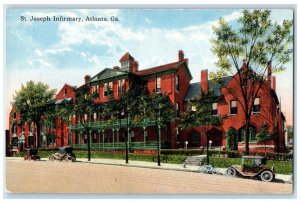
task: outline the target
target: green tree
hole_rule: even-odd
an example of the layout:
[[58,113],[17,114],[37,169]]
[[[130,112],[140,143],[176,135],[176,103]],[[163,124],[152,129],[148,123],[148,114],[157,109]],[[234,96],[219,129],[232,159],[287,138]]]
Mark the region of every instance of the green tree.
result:
[[287,143],[288,141],[287,145],[289,143],[292,138],[293,140],[293,126],[289,125],[287,125],[287,132],[288,138]]
[[238,142],[237,135],[238,137],[237,133],[236,129],[235,129],[232,127],[230,127],[226,133],[227,137],[226,145],[227,150],[237,150],[238,148]]
[[[245,145],[246,154],[249,154],[249,146],[250,122],[254,101],[269,75],[267,71],[267,66],[272,64],[271,73],[277,73],[285,70],[285,64],[291,60],[292,49],[291,44],[293,38],[292,33],[292,21],[287,20],[283,20],[282,24],[274,23],[270,20],[270,10],[254,10],[252,11],[244,10],[242,17],[238,20],[238,24],[234,28],[222,18],[219,21],[218,25],[213,27],[213,31],[216,37],[211,40],[212,44],[212,52],[217,56],[218,60],[216,64],[219,69],[217,73],[213,73],[209,76],[218,83],[222,83],[221,77],[232,75],[238,84],[238,88],[226,88],[227,92],[233,96],[241,106],[244,116],[246,126]],[[241,68],[243,62],[247,68]]]
[[213,115],[212,112],[212,105],[213,103],[218,101],[218,98],[214,96],[213,92],[210,89],[208,92],[201,97],[197,96],[196,96],[191,100],[189,105],[194,108],[196,110],[192,110],[193,108],[188,112],[185,112],[182,116],[179,126],[180,129],[195,127],[204,127],[204,131],[207,138],[207,164],[209,164],[209,134],[207,133],[208,127],[213,126],[219,126],[224,118],[224,116],[220,115]]
[[36,148],[40,148],[41,122],[41,117],[45,109],[49,104],[50,100],[54,97],[56,90],[50,90],[48,85],[40,82],[36,83],[30,81],[26,83],[26,85],[22,84],[20,89],[15,93],[13,105],[16,109],[16,113],[21,113],[21,120],[27,122],[32,122],[36,125],[37,131],[37,139],[36,137],[37,144]]
[[264,145],[265,151],[265,157],[266,155],[266,145],[270,140],[274,139],[274,133],[270,133],[268,132],[268,128],[269,128],[267,123],[264,122],[262,125],[262,127],[260,131],[256,136],[257,143],[260,144],[264,144],[265,146]]
[[78,123],[82,126],[84,130],[87,134],[88,140],[87,148],[88,152],[88,161],[90,161],[91,157],[90,146],[91,148],[91,117],[93,112],[95,112],[95,105],[93,102],[93,95],[89,94],[89,87],[90,86],[86,85],[76,90],[76,98],[74,102],[75,103],[69,103],[72,114],[70,115],[74,114],[79,117],[78,118]]

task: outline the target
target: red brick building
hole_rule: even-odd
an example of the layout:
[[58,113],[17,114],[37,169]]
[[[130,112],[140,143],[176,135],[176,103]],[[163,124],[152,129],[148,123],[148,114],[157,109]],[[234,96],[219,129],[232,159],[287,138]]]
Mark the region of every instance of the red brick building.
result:
[[[242,112],[240,106],[226,90],[226,87],[238,88],[234,76],[224,78],[225,83],[223,87],[219,87],[213,84],[208,78],[208,70],[201,70],[201,82],[195,83],[190,83],[192,76],[189,70],[188,61],[184,56],[184,52],[180,50],[176,61],[171,63],[143,70],[139,70],[139,63],[128,53],[121,57],[119,66],[104,69],[93,77],[85,76],[83,86],[79,87],[88,86],[91,93],[95,94],[94,102],[99,104],[109,101],[110,98],[119,99],[122,91],[126,91],[134,80],[146,84],[150,93],[161,92],[167,94],[174,106],[179,112],[183,112],[187,110],[187,104],[194,96],[203,94],[209,89],[213,89],[215,94],[222,97],[221,101],[213,105],[216,114],[229,115],[224,121],[222,126],[210,129],[208,133],[211,133],[212,146],[220,147],[226,145],[226,133],[229,127],[233,127],[239,132],[238,137],[240,147],[242,148],[244,139],[243,134],[243,128],[245,124]],[[276,93],[276,83],[275,78],[270,76],[260,91],[256,104],[256,112],[253,113],[251,120],[251,145],[256,145],[255,134],[259,132],[264,122],[268,124],[270,133],[276,131],[278,135],[275,140],[268,143],[272,148],[277,144],[280,148],[284,148],[284,131],[285,119],[280,110],[280,105]],[[184,147],[184,143],[188,141],[190,147],[197,147],[206,146],[206,137],[202,128],[195,128],[179,131],[177,127],[180,118],[177,118],[166,127],[161,129],[161,140],[165,147],[180,148]],[[79,130],[71,131],[71,128],[78,122],[78,118],[74,115],[71,120],[72,126],[67,125],[58,118],[54,127],[53,132],[56,134],[55,141],[51,141],[52,146],[64,146],[74,144],[78,145],[87,143],[87,135],[83,132]],[[92,144],[124,142],[127,133],[125,128],[114,128],[100,129],[101,128],[92,130],[91,137]],[[132,128],[130,134],[130,142],[148,142],[157,140],[157,130],[156,126],[149,126],[145,128]],[[58,104],[64,101],[74,101],[76,97],[75,87],[65,84],[55,97],[53,103]],[[36,135],[33,125],[29,130],[29,124],[25,124],[16,126],[16,135],[19,136],[23,130],[26,140],[25,146],[29,146],[28,136],[30,131]],[[18,120],[20,115],[14,114],[12,109],[10,120],[11,127],[13,119]],[[96,112],[92,115],[94,123],[99,121],[99,115]],[[45,138],[41,138],[42,144],[49,141]]]

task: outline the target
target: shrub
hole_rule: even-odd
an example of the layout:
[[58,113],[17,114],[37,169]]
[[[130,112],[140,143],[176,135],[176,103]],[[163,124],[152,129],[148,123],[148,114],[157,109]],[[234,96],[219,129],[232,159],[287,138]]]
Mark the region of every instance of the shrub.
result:
[[237,150],[238,148],[237,132],[233,127],[230,127],[226,133],[226,149],[229,150]]

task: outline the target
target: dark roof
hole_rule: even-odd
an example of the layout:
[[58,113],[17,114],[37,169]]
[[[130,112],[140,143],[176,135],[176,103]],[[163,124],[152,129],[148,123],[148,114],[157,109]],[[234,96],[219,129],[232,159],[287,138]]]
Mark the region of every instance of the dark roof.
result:
[[[191,100],[192,99],[196,96],[201,96],[201,87],[200,89],[201,83],[199,82],[195,83],[191,83],[188,90],[184,100],[187,101]],[[230,76],[222,78],[222,86],[218,85],[211,80],[208,81],[209,89],[213,90],[215,96],[221,96],[221,92],[220,91],[221,87],[223,87],[227,85],[232,78],[232,76]]]
[[186,95],[184,100],[187,101],[188,101],[195,97],[196,96],[201,96],[200,82],[196,82],[198,83],[191,83],[189,86],[189,88]]
[[131,60],[135,60],[134,59],[129,53],[130,52],[128,52],[124,54],[119,61],[120,62]]
[[[174,69],[177,70],[180,66],[180,65],[185,63],[187,64],[188,59],[184,59],[183,61],[179,61],[167,64],[161,65],[156,67],[150,68],[136,72],[136,74],[141,75],[146,75],[156,73],[162,72]],[[192,76],[188,68],[187,69],[188,73],[191,79],[192,79]]]

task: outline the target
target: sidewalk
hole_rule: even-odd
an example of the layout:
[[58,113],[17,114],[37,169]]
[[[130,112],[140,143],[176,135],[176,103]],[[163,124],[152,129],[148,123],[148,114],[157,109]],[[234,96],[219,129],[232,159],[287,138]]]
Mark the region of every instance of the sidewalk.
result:
[[[101,164],[107,165],[126,166],[131,167],[150,168],[155,169],[172,170],[190,172],[198,172],[199,166],[190,165],[178,164],[161,163],[161,166],[158,166],[157,162],[153,162],[139,161],[129,160],[128,162],[130,163],[125,163],[125,160],[111,159],[107,159],[91,158],[91,162],[90,160],[89,162],[87,158],[78,158],[77,157],[76,162],[82,163]],[[275,174],[275,178],[276,178],[275,182],[291,183],[293,182],[292,177],[292,175]],[[226,168],[216,168],[217,171],[223,174],[226,174]],[[23,158],[19,157],[6,157],[6,159],[17,160],[23,160]],[[44,161],[48,161],[48,158],[43,158],[40,160]]]

